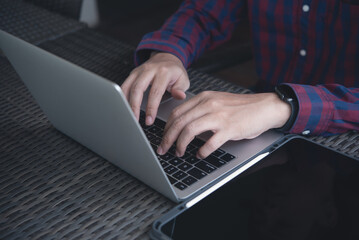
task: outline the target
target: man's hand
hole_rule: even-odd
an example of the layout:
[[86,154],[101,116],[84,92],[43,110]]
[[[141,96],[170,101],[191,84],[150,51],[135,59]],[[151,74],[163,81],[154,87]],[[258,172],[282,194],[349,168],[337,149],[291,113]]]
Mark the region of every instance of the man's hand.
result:
[[247,94],[236,94],[221,92],[203,92],[173,110],[165,128],[162,142],[157,150],[158,154],[164,154],[172,145],[177,139],[176,156],[182,156],[188,144],[193,140],[195,136],[207,131],[213,132],[212,136],[199,150],[197,154],[197,158],[204,158],[214,151],[229,140],[251,139],[272,128],[278,128],[283,126],[289,118],[291,113],[291,109],[289,105],[278,98],[275,93]]
[[140,108],[143,98],[143,94],[151,84],[146,111],[146,125],[152,125],[156,116],[161,99],[166,90],[171,93],[174,98],[179,99],[185,99],[186,97],[185,91],[188,89],[190,84],[187,73],[181,61],[175,56],[169,53],[157,52],[153,52],[149,60],[148,60],[143,64],[133,70],[129,76],[121,86],[122,90],[126,97],[137,119],[139,119]]

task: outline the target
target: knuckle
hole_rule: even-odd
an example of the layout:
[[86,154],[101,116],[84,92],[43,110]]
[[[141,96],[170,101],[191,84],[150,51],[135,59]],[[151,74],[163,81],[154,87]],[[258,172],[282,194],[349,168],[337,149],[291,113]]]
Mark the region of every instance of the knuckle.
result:
[[188,124],[187,124],[184,129],[184,133],[187,135],[189,135],[193,134],[196,128],[195,124],[193,122]]
[[153,86],[151,89],[150,93],[151,97],[153,97],[161,95],[161,90],[158,88]]
[[154,104],[148,104],[146,108],[147,111],[154,111],[156,108]]
[[177,130],[181,129],[183,122],[183,118],[184,117],[180,116],[175,120],[174,120],[173,124],[173,128],[177,129]]
[[218,140],[210,139],[212,140],[207,141],[206,146],[207,144],[207,149],[211,150],[209,151],[213,151],[215,150],[219,147],[219,143]]
[[133,105],[132,104],[131,108],[133,112],[137,112],[139,109],[137,106]]
[[174,109],[173,110],[171,114],[171,118],[179,118],[180,116],[180,111],[178,107],[177,107]]
[[219,101],[216,99],[210,98],[212,99],[208,99],[206,102],[207,107],[210,108],[218,108],[220,105]]
[[166,74],[169,70],[169,69],[167,65],[162,65],[160,66],[159,66],[157,71],[158,71],[159,74]]
[[137,73],[142,66],[140,67],[139,67],[132,69],[130,73],[129,72],[129,77],[134,75],[137,74]]
[[131,89],[131,93],[142,93],[144,92],[143,85],[144,84],[140,83],[137,81],[138,82],[134,82]]
[[168,135],[164,135],[162,139],[162,143],[167,146],[171,145],[170,137]]
[[144,72],[151,70],[153,67],[151,63],[143,63],[145,64],[141,65],[141,71],[145,71]]
[[176,145],[176,150],[177,148],[180,152],[185,151],[186,147],[186,144],[182,142],[177,142]]
[[197,95],[201,98],[206,98],[208,95],[208,91],[204,91],[200,93]]
[[147,107],[146,112],[151,115],[152,115],[156,114],[157,110],[157,107],[153,105],[147,105]]
[[138,88],[139,87],[133,86],[130,91],[132,93],[130,94],[134,96],[140,94],[142,91]]

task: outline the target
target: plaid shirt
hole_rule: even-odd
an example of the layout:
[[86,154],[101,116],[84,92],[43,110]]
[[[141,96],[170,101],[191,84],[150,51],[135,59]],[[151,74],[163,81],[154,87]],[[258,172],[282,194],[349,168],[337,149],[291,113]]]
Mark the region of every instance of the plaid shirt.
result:
[[359,130],[359,0],[300,0],[296,1],[282,0],[185,0],[176,13],[167,20],[160,30],[145,35],[140,43],[136,52],[135,60],[137,65],[148,59],[149,49],[172,53],[182,60],[183,64],[187,67],[206,50],[216,47],[229,39],[236,25],[245,18],[249,17],[256,69],[265,91],[272,91],[275,85],[285,84],[291,87],[296,95],[299,105],[297,117],[289,132],[294,133],[330,135],[344,132],[350,129]]

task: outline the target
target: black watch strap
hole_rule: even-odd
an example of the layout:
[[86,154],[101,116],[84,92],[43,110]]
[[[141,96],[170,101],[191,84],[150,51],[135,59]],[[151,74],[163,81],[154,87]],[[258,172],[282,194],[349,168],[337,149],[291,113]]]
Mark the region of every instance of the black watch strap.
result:
[[298,113],[299,105],[298,107],[298,102],[294,92],[293,91],[289,86],[284,85],[280,85],[275,87],[275,91],[279,98],[283,101],[289,104],[291,108],[291,114],[288,120],[281,128],[276,129],[285,132],[289,131],[293,125]]

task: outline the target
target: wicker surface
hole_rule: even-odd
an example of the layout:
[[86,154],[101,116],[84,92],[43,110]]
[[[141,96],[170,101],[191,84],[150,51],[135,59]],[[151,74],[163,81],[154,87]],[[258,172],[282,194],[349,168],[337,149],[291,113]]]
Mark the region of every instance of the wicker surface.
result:
[[26,3],[20,0],[0,0],[0,29],[1,29],[32,43],[38,44],[49,39],[54,39],[58,37],[78,30],[85,27],[85,25],[78,22],[50,12],[35,6],[29,3]]
[[[95,154],[54,129],[32,98],[7,61],[0,57],[0,223],[0,239],[148,239],[147,233],[153,221],[170,209],[175,204]],[[115,41],[88,29],[83,29],[65,34],[58,35],[54,40],[43,42],[40,46],[45,49],[118,83],[122,83],[133,67],[132,62],[133,48]],[[245,93],[246,91],[237,86],[195,71],[190,71],[192,86],[190,90],[196,93],[205,89]],[[359,135],[355,133],[349,133],[328,138],[316,137],[314,140],[359,158]],[[27,40],[40,39],[30,36]],[[20,36],[28,37],[20,32]]]
[[24,0],[26,1],[33,4],[47,9],[56,13],[58,13],[78,20],[80,18],[80,14],[82,3],[83,0]]
[[0,64],[0,171],[0,239],[61,239],[65,238],[100,239],[134,239],[145,236],[150,224],[174,204],[125,173],[116,167],[57,131],[53,128],[29,94],[27,90],[8,64],[2,60]]

